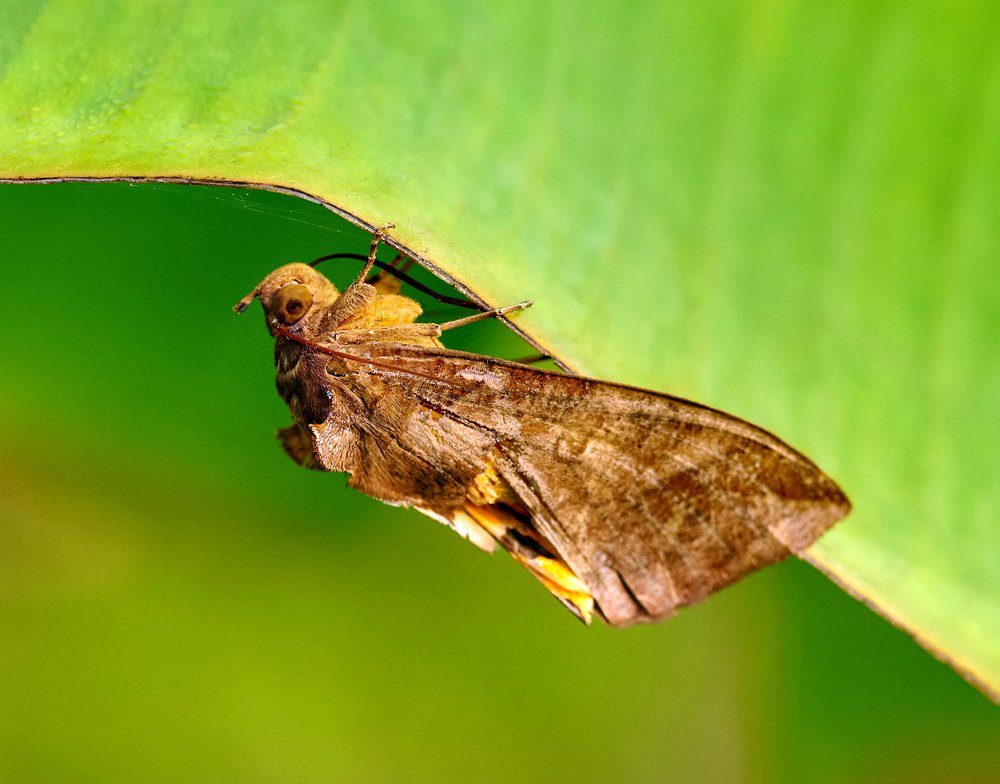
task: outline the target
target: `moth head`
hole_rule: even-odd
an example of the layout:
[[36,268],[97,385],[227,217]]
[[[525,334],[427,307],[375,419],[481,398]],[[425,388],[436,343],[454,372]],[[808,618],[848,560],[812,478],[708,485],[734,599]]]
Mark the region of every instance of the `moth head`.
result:
[[233,307],[237,313],[242,313],[256,297],[261,300],[268,328],[272,335],[276,333],[279,326],[289,328],[307,323],[309,315],[329,306],[340,294],[326,277],[306,264],[294,263],[281,267],[270,274]]

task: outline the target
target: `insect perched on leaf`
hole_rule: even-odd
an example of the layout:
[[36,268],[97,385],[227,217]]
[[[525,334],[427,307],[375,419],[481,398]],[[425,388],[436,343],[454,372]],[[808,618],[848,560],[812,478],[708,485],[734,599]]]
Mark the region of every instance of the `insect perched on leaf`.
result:
[[528,307],[528,302],[440,324],[416,323],[421,307],[382,280],[366,282],[387,224],[374,235],[366,265],[356,280],[342,293],[309,264],[287,264],[271,273],[234,307],[239,313],[259,297],[274,344],[278,391],[290,407],[294,423],[278,432],[286,452],[301,465],[350,474],[349,485],[388,504],[410,506],[448,525],[487,552],[500,544],[573,613],[587,623],[595,614],[616,627],[664,619],[753,570],[803,550],[851,509],[839,487],[807,458],[761,428],[719,411],[663,394],[441,347],[440,334],[473,321]]

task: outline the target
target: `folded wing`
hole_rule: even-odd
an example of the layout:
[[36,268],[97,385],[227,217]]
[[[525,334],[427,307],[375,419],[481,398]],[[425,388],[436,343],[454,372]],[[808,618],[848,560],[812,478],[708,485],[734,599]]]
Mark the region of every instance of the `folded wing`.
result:
[[[390,344],[350,347],[364,373],[405,393],[408,405],[445,419],[459,431],[474,434],[479,450],[489,446],[490,467],[516,495],[515,507],[527,511],[533,527],[592,592],[598,611],[613,625],[658,620],[759,568],[803,549],[850,510],[849,502],[836,484],[810,460],[764,430],[725,413],[666,395],[460,352]],[[422,459],[434,463],[433,447],[422,446]],[[442,457],[451,459],[452,447],[442,443]]]

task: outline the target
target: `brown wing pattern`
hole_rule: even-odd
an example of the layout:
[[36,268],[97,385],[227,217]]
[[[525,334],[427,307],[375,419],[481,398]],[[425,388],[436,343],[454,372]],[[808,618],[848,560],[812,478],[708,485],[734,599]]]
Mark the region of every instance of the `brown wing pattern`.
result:
[[[497,470],[530,513],[533,525],[591,590],[602,615],[615,626],[660,619],[755,570],[804,548],[849,511],[850,504],[835,483],[807,458],[767,432],[728,414],[665,395],[455,351],[389,344],[350,346],[373,398],[383,384],[406,393],[381,412],[366,412],[372,432],[356,433],[368,472],[403,459],[425,464],[426,481],[446,483],[444,495],[458,502],[490,452]],[[456,438],[427,438],[419,424],[420,417],[435,419],[434,432],[455,431]],[[421,414],[387,447],[382,439],[416,410]],[[377,452],[388,448],[399,453],[383,460]],[[351,484],[368,484],[357,473]]]

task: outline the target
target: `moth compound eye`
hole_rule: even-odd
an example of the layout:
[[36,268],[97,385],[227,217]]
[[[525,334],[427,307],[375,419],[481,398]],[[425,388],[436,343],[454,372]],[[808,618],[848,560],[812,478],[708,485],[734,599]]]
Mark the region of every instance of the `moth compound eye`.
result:
[[314,301],[310,289],[303,284],[291,284],[283,287],[276,293],[273,305],[273,311],[278,320],[287,326],[296,323],[306,314]]

